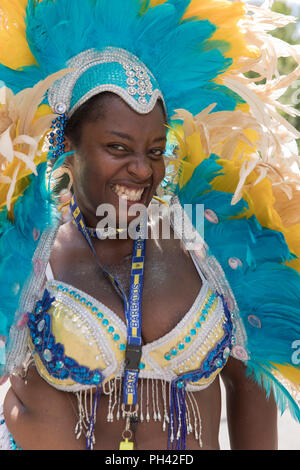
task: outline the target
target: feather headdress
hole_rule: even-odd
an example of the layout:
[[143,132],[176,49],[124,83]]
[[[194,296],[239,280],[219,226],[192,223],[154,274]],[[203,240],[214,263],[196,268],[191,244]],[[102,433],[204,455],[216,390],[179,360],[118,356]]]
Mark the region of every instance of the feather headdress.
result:
[[[169,171],[174,167],[175,179],[165,182],[164,188],[176,193],[182,202],[205,203],[216,216],[213,223],[207,219],[206,225],[207,243],[226,274],[239,306],[239,317],[248,335],[245,345],[248,370],[269,389],[275,389],[279,405],[289,404],[294,415],[299,419],[299,408],[287,390],[288,386],[299,384],[299,367],[291,362],[289,347],[294,330],[299,333],[300,270],[299,217],[297,206],[299,199],[299,176],[291,168],[298,160],[295,141],[300,135],[277,111],[282,110],[291,115],[299,115],[298,111],[279,102],[279,98],[290,84],[300,76],[300,65],[288,76],[280,77],[277,71],[278,58],[290,55],[300,64],[300,52],[298,46],[290,46],[268,34],[271,30],[294,21],[294,18],[271,12],[266,3],[260,8],[226,0],[26,0],[0,0],[0,77],[11,91],[6,91],[6,102],[0,109],[0,251],[1,259],[0,274],[9,273],[5,286],[1,286],[0,331],[8,353],[15,343],[15,325],[20,324],[18,314],[22,289],[33,269],[32,260],[40,234],[55,222],[55,213],[51,209],[51,196],[44,186],[47,154],[44,150],[44,138],[53,117],[45,91],[54,79],[54,87],[66,78],[64,71],[75,58],[88,51],[105,51],[108,47],[125,50],[139,59],[153,75],[166,104],[169,116],[174,118],[175,142],[178,158],[170,158]],[[240,264],[235,272],[227,263],[233,252],[240,258]],[[0,355],[3,372],[11,369],[13,362]],[[23,270],[11,265],[21,252],[23,257]],[[275,291],[279,283],[286,288],[284,296]],[[255,79],[245,76],[250,70],[256,73]],[[176,127],[181,120],[184,126]]]

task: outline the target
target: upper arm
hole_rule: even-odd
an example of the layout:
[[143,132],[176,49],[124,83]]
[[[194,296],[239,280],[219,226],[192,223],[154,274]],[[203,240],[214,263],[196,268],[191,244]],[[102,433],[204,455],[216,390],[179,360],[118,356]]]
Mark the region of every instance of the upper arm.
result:
[[233,449],[277,449],[277,409],[272,393],[268,399],[265,390],[246,374],[246,368],[243,363],[233,358],[230,358],[221,375],[226,391],[227,418],[231,445]]

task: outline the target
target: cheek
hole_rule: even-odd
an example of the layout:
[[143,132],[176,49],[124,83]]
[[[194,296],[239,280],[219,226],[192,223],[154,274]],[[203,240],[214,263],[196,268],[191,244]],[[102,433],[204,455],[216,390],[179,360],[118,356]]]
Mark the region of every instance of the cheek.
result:
[[157,162],[154,173],[154,181],[156,185],[157,186],[158,186],[165,176],[165,164],[163,158],[161,161]]
[[103,184],[102,175],[98,168],[97,170],[95,165],[79,156],[78,155],[76,163],[74,162],[73,170],[74,182],[74,188],[75,192],[81,201],[87,206],[94,206],[98,204],[101,190],[103,188]]

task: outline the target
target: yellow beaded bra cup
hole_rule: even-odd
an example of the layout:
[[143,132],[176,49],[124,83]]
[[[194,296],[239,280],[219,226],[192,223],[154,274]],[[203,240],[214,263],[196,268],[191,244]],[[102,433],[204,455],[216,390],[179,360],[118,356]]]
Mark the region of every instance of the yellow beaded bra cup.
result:
[[[299,176],[290,169],[296,159],[293,143],[298,134],[275,110],[283,106],[277,101],[278,89],[283,89],[298,76],[299,68],[291,76],[272,81],[276,70],[259,51],[261,44],[270,41],[269,50],[282,55],[290,54],[300,63],[297,49],[279,41],[276,48],[266,33],[271,23],[275,27],[294,20],[265,9],[222,0],[153,0],[149,1],[131,0],[11,0],[9,4],[0,0],[0,10],[5,18],[5,29],[0,25],[0,77],[11,90],[6,89],[6,104],[0,108],[0,155],[2,159],[0,198],[0,294],[1,374],[5,379],[25,358],[29,343],[41,374],[52,386],[77,393],[79,416],[76,432],[86,434],[89,449],[93,446],[93,431],[100,388],[109,395],[108,422],[121,416],[121,386],[127,337],[125,325],[105,306],[70,286],[49,280],[44,287],[44,278],[60,218],[46,182],[47,160],[53,159],[57,169],[64,163],[64,129],[67,119],[89,98],[104,91],[116,93],[138,113],[148,113],[161,99],[173,130],[167,154],[167,174],[160,191],[174,196],[171,204],[182,214],[184,203],[192,206],[192,223],[198,206],[204,204],[204,240],[200,238],[190,253],[203,279],[203,287],[191,309],[175,329],[156,343],[143,346],[139,367],[140,384],[139,393],[146,397],[146,409],[140,408],[139,420],[147,419],[151,401],[153,420],[161,416],[163,428],[168,428],[169,448],[185,448],[187,434],[193,431],[201,443],[201,423],[193,392],[210,383],[225,364],[229,353],[246,364],[248,372],[270,392],[272,388],[282,411],[288,406],[296,419],[300,420],[297,398],[300,381],[299,366],[291,349],[295,337],[299,334],[300,276],[299,215],[295,210],[299,196]],[[257,87],[244,74],[248,71],[255,71],[267,85]],[[86,406],[86,395],[93,387],[98,389],[89,411]],[[289,158],[282,162],[283,152]]]

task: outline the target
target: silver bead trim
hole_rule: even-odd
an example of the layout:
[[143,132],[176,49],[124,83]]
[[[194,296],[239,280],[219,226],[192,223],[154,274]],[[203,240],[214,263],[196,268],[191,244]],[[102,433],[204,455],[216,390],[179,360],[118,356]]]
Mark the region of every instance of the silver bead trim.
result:
[[[55,82],[50,88],[48,92],[48,101],[52,109],[56,110],[57,105],[65,105],[68,113],[69,118],[76,110],[82,104],[92,96],[103,91],[110,91],[117,94],[122,98],[136,111],[141,114],[146,114],[152,110],[159,96],[162,100],[166,111],[165,103],[161,92],[157,88],[153,93],[150,77],[156,82],[155,78],[143,63],[135,56],[126,50],[119,48],[108,47],[103,51],[99,51],[92,49],[87,50],[79,54],[68,61],[67,66],[74,69],[61,79]],[[74,86],[80,77],[88,70],[94,66],[107,63],[112,63],[114,62],[119,63],[123,68],[127,76],[132,79],[138,78],[146,84],[149,96],[154,93],[155,98],[149,101],[149,104],[143,101],[139,103],[133,101],[122,88],[112,84],[104,85],[103,84],[89,91],[84,97],[80,99],[80,105],[77,103],[71,110],[70,108]]]
[[139,97],[138,101],[133,98],[127,91],[122,88],[115,85],[100,85],[91,90],[82,97],[72,109],[69,113],[69,117],[86,101],[93,96],[102,92],[109,91],[119,96],[135,111],[140,114],[147,114],[153,110],[155,106],[158,99],[163,99],[162,95],[159,90],[155,90],[152,95],[148,103],[147,98]]

